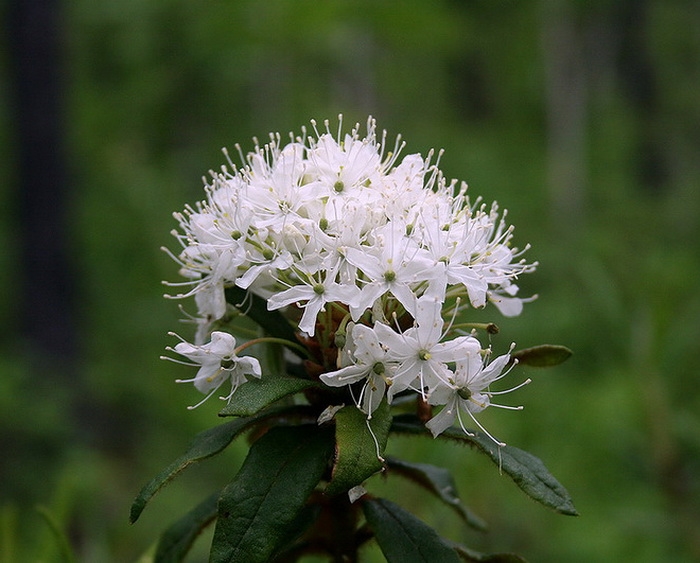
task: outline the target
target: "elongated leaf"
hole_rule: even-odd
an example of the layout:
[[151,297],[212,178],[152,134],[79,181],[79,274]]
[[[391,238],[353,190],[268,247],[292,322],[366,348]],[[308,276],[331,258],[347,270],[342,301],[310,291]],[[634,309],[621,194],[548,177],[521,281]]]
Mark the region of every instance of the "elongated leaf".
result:
[[396,504],[385,499],[369,499],[363,502],[363,510],[368,524],[373,531],[382,552],[389,563],[433,563],[437,562],[446,563],[459,563],[459,557],[449,544],[438,535],[436,531]]
[[451,542],[449,542],[457,553],[462,561],[471,562],[496,563],[528,563],[525,559],[516,554],[510,553],[484,554],[470,549],[465,546]]
[[330,495],[338,494],[346,491],[355,486],[360,484],[372,475],[381,470],[383,466],[383,459],[379,458],[382,454],[386,446],[391,420],[390,409],[385,399],[373,414],[369,422],[372,433],[368,428],[367,416],[354,405],[345,406],[335,414],[336,430],[336,457],[331,480],[325,492]]
[[60,561],[63,563],[75,563],[76,559],[74,555],[68,538],[65,532],[58,523],[49,509],[43,506],[37,506],[36,509],[50,529],[53,537],[58,547]]
[[573,353],[569,348],[559,345],[542,345],[515,351],[511,356],[511,362],[517,359],[519,364],[537,367],[551,367],[562,363],[568,359]]
[[[568,491],[552,476],[539,458],[527,452],[511,446],[497,447],[489,437],[476,431],[470,431],[472,435],[466,435],[461,429],[451,428],[441,434],[439,438],[456,440],[471,445],[486,455],[507,474],[511,477],[520,488],[533,499],[563,514],[570,515],[578,515]],[[413,415],[402,415],[393,419],[391,431],[423,435],[429,435],[428,431],[420,421]]]
[[290,533],[298,524],[298,518],[309,496],[322,477],[333,451],[333,433],[315,425],[273,428],[253,444],[245,461],[236,477],[223,491],[219,501],[217,521],[210,556],[210,563],[267,562],[275,552],[282,547],[281,542],[289,539]]
[[216,517],[219,491],[209,497],[180,519],[170,526],[166,530],[160,537],[153,563],[180,563],[189,551],[194,541],[206,526],[210,524]]
[[[225,293],[227,301],[237,307],[248,317],[262,328],[269,336],[286,340],[294,343],[298,343],[298,339],[292,326],[288,320],[282,315],[280,311],[267,311],[267,301],[259,297],[236,286],[226,288]],[[287,348],[298,356],[304,358],[306,357],[297,349],[293,347]]]
[[265,407],[286,396],[291,395],[311,387],[320,387],[319,383],[294,377],[282,376],[264,376],[260,379],[253,379],[247,382],[238,389],[227,406],[219,412],[219,416],[251,416],[256,414]]
[[386,458],[389,468],[424,487],[458,513],[468,525],[478,530],[485,531],[487,527],[485,522],[464,505],[458,495],[455,482],[451,474],[447,469],[428,464],[412,463],[394,458]]
[[132,523],[136,522],[146,505],[155,494],[165,485],[191,464],[210,457],[219,453],[227,447],[235,438],[252,425],[269,417],[276,416],[290,409],[281,408],[279,409],[270,409],[255,416],[243,419],[237,419],[206,430],[200,433],[193,439],[185,453],[169,465],[144,486],[131,506],[130,519]]

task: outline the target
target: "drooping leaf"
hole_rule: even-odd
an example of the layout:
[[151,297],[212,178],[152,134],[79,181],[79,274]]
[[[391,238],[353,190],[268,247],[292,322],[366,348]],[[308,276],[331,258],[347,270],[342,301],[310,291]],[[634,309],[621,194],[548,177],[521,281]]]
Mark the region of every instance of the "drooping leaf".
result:
[[[252,293],[235,286],[226,288],[225,293],[227,301],[238,308],[248,317],[262,328],[268,336],[282,339],[294,343],[298,343],[295,332],[291,324],[278,310],[272,311],[267,311],[267,301]],[[299,357],[306,358],[296,347],[291,346],[287,348]]]
[[133,524],[139,517],[148,502],[160,489],[190,465],[217,454],[223,450],[239,435],[252,425],[265,419],[279,415],[289,410],[289,408],[281,408],[277,409],[270,409],[248,418],[233,420],[206,430],[200,433],[193,439],[185,453],[170,464],[143,487],[132,504],[130,515],[130,520]]
[[210,556],[210,563],[267,562],[289,537],[298,524],[298,518],[309,496],[322,477],[333,451],[333,436],[330,430],[313,425],[290,427],[276,427],[271,429],[251,446],[249,453],[236,477],[223,491],[219,501],[217,521]]
[[428,464],[407,462],[396,458],[387,458],[387,462],[390,469],[420,485],[435,495],[459,514],[467,524],[475,529],[483,531],[487,529],[486,523],[463,504],[458,495],[455,482],[451,474],[447,469]]
[[517,359],[519,364],[535,367],[550,367],[558,365],[567,360],[573,353],[569,348],[559,345],[541,345],[516,351],[511,354],[511,363]]
[[153,563],[178,563],[182,561],[191,548],[194,541],[206,526],[210,524],[216,518],[219,493],[217,491],[166,529],[160,537]]
[[465,546],[451,542],[449,542],[462,561],[471,562],[496,563],[528,563],[525,559],[516,554],[510,553],[484,554],[470,549]]
[[291,395],[311,387],[320,387],[319,383],[294,377],[282,376],[264,376],[259,379],[252,379],[239,387],[226,407],[220,411],[219,416],[250,416],[254,415],[267,406],[286,396]]
[[325,490],[326,494],[333,495],[344,492],[360,484],[372,475],[381,470],[383,466],[382,454],[386,446],[391,420],[391,411],[385,399],[374,412],[368,423],[366,415],[354,405],[345,406],[335,414],[336,434],[336,456],[331,481]]
[[446,563],[459,563],[459,558],[457,554],[445,540],[439,536],[435,530],[398,505],[385,499],[376,498],[363,501],[363,510],[368,524],[375,534],[376,539],[382,552],[389,563],[433,563],[437,562]]
[[[553,477],[539,458],[527,452],[511,446],[498,447],[488,436],[472,430],[468,436],[460,428],[449,428],[437,438],[444,439],[450,439],[469,444],[488,456],[504,472],[509,475],[518,486],[533,499],[563,514],[570,515],[578,515],[568,491]],[[418,418],[412,415],[402,415],[394,418],[391,430],[395,432],[423,435],[430,435]]]

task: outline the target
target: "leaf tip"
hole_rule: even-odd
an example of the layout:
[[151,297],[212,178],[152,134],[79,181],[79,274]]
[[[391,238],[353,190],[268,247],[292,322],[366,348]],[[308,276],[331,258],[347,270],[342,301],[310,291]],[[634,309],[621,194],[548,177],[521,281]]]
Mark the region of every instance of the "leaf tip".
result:
[[141,514],[145,505],[137,499],[132,505],[130,510],[129,519],[129,524],[133,524],[137,521]]

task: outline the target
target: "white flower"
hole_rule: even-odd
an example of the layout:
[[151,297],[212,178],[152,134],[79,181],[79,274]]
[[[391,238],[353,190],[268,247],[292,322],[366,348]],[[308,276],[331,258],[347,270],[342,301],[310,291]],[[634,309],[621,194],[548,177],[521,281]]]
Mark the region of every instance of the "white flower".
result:
[[379,405],[386,392],[387,382],[391,383],[391,379],[396,368],[397,364],[389,359],[387,351],[381,344],[375,332],[370,328],[364,325],[354,325],[348,332],[346,344],[342,358],[349,358],[350,364],[335,371],[325,373],[320,376],[321,381],[330,386],[337,387],[353,384],[365,380],[365,382],[357,402],[363,411],[370,416]]
[[318,280],[311,276],[301,280],[302,285],[297,285],[273,295],[268,299],[267,306],[268,310],[275,310],[291,304],[296,304],[304,310],[302,317],[299,323],[299,329],[311,336],[315,335],[315,330],[318,313],[325,309],[326,303],[337,302],[348,304],[356,298],[358,291],[354,285],[343,285],[333,281],[335,276],[332,272],[324,279]]
[[442,302],[430,296],[424,296],[417,300],[415,308],[416,313],[414,326],[401,333],[382,323],[376,323],[374,330],[379,340],[388,351],[387,357],[398,363],[388,395],[390,401],[396,393],[411,388],[427,399],[436,387],[446,384],[454,376],[447,364],[457,361],[464,350],[473,338],[469,336],[458,337],[450,341],[441,342],[443,336]]
[[394,222],[378,228],[374,236],[374,244],[357,248],[347,248],[347,260],[365,275],[365,281],[357,302],[349,304],[353,320],[357,321],[364,311],[371,307],[378,298],[385,294],[392,294],[401,304],[405,310],[415,315],[416,296],[414,286],[418,282],[432,278],[431,263],[425,254],[405,233],[406,227],[400,222]]
[[485,356],[477,339],[473,339],[461,350],[464,354],[456,363],[456,368],[452,378],[433,391],[428,400],[431,405],[444,405],[441,411],[425,424],[435,437],[458,421],[461,428],[468,434],[461,417],[461,413],[466,412],[469,416],[498,446],[506,445],[495,439],[473,416],[490,406],[521,411],[522,406],[512,407],[491,403],[491,396],[511,392],[531,382],[529,378],[514,388],[501,391],[490,391],[490,385],[508,374],[510,370],[504,371],[510,360],[510,354],[504,354],[487,364],[488,352]]
[[[433,261],[431,267],[434,273],[429,294],[436,295],[442,299],[448,285],[461,285],[466,289],[470,301],[474,307],[481,307],[485,306],[488,282],[477,268],[473,267],[472,256],[476,251],[473,240],[470,236],[460,236],[465,230],[464,222],[473,226],[473,220],[469,215],[461,214],[444,218],[439,207],[422,211],[421,219],[423,242]],[[467,232],[473,232],[474,228],[467,228]]]
[[200,366],[195,378],[183,380],[177,382],[192,382],[199,391],[207,394],[204,400],[191,408],[198,406],[214,394],[218,388],[229,380],[231,384],[231,391],[228,396],[222,397],[225,401],[230,399],[241,384],[246,382],[249,376],[261,378],[261,367],[259,362],[256,358],[248,356],[240,357],[236,356],[236,339],[231,335],[225,332],[215,331],[211,333],[211,339],[209,343],[199,346],[191,344],[183,340],[173,348],[166,348],[186,358],[191,362],[181,362],[168,357],[163,358],[187,365]]
[[308,153],[308,159],[316,176],[316,180],[325,190],[328,195],[353,196],[357,197],[359,192],[366,189],[381,180],[384,165],[372,134],[364,139],[360,139],[352,135],[347,135],[341,140],[336,140],[330,133],[319,135],[318,141],[310,141],[311,147]]

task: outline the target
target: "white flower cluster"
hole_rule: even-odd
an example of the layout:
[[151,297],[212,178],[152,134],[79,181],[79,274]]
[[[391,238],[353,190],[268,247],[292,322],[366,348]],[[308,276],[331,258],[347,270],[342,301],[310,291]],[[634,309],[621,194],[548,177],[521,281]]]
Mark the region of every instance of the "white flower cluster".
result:
[[447,341],[456,312],[470,305],[479,309],[491,301],[506,317],[520,314],[523,302],[514,279],[534,269],[511,244],[512,232],[495,204],[471,203],[466,195],[466,184],[446,181],[433,158],[412,154],[399,159],[403,146],[398,138],[390,151],[386,146],[386,133],[377,137],[374,119],[368,119],[366,135],[361,136],[357,125],[348,135],[316,126],[283,144],[279,134],[271,134],[268,142],[242,158],[243,167],[222,168],[205,187],[208,199],[175,215],[181,230],[174,233],[183,249],[174,257],[187,281],[177,285],[187,289],[174,297],[195,296],[199,316],[198,347],[205,341],[213,323],[227,314],[225,287],[238,286],[266,299],[268,310],[281,309],[308,338],[331,335],[340,329],[336,319],[345,317],[347,336],[335,367],[320,377],[329,387],[364,383],[357,403],[369,416],[386,395],[390,402],[400,392],[413,389],[432,405],[446,405],[427,425],[435,435],[451,425],[463,410],[471,415],[490,405],[489,385],[500,377],[509,360],[508,353],[487,364],[488,355],[473,334],[463,333]]

